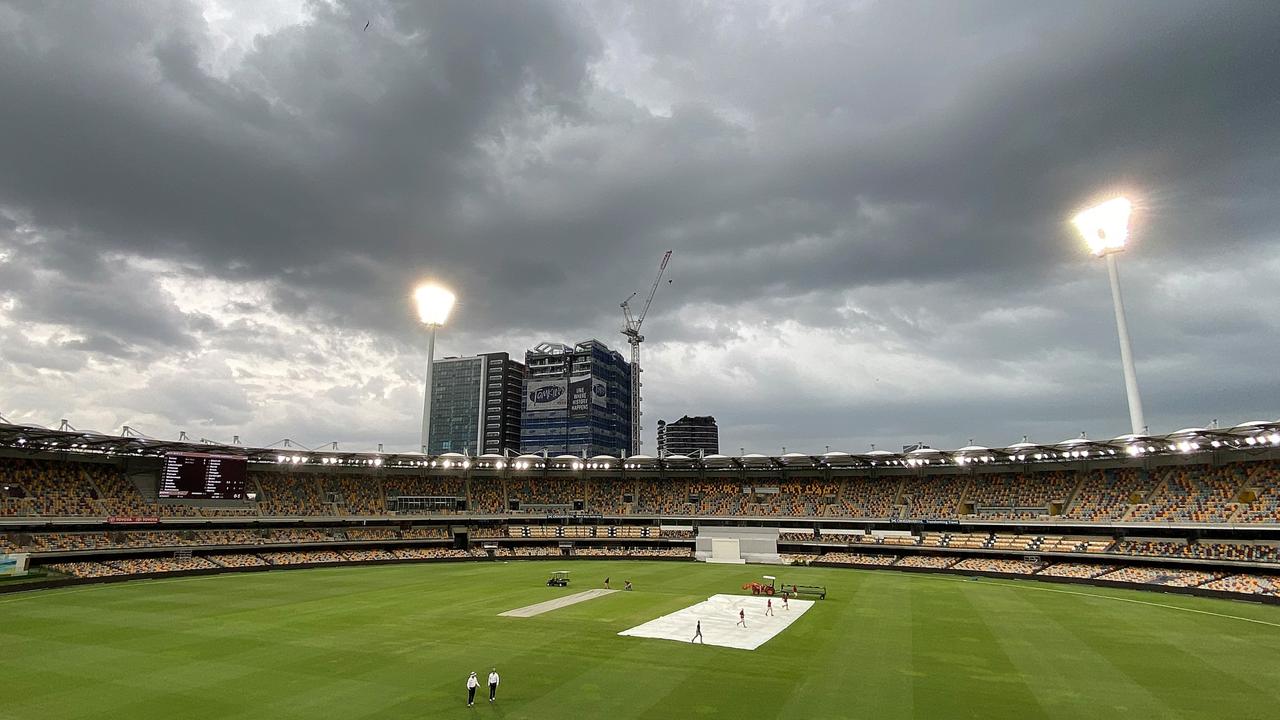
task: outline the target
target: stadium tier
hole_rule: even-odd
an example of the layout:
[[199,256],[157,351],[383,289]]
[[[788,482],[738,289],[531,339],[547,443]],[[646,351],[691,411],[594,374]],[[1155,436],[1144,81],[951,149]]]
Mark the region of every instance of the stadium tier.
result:
[[740,523],[775,528],[783,559],[790,562],[1079,580],[1279,597],[1280,543],[1280,462],[1269,448],[1257,457],[1219,462],[1112,460],[1106,463],[1010,468],[923,468],[798,470],[743,468],[729,472],[607,474],[556,468],[534,475],[475,469],[299,467],[294,462],[252,464],[234,498],[162,498],[159,458],[122,458],[89,453],[0,453],[0,553],[30,553],[36,564],[78,579],[313,565],[444,560],[633,557],[691,560],[699,526]]
[[504,514],[785,518],[873,520],[877,521],[932,520],[1148,525],[1280,524],[1280,462],[1273,460],[1206,465],[985,473],[885,474],[880,476],[804,480],[764,477],[679,478],[618,480],[613,478],[417,477],[396,474],[348,475],[335,472],[251,472],[246,499],[202,503],[160,499],[145,487],[145,476],[116,463],[0,457],[0,517],[118,517],[201,518],[250,517],[396,517],[447,514],[500,515]]

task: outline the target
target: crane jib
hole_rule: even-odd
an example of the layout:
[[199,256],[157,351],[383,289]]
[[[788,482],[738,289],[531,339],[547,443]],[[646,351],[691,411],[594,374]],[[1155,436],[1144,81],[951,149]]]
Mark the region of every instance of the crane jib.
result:
[[627,337],[632,350],[631,357],[631,428],[630,454],[639,453],[641,446],[641,388],[640,345],[644,340],[644,336],[640,334],[640,328],[652,302],[673,251],[669,250],[664,254],[659,267],[659,271],[653,283],[644,305],[639,314],[633,317],[630,304],[638,293],[633,293],[619,305],[624,313],[625,324],[622,333]]

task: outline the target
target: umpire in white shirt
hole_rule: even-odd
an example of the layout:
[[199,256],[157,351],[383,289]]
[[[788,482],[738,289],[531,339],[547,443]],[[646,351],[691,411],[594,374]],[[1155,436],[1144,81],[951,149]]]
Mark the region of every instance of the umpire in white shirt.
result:
[[495,701],[497,688],[499,684],[500,679],[495,666],[491,671],[488,677],[489,699],[491,703]]
[[473,705],[475,692],[478,685],[477,673],[473,671],[469,676],[466,684],[467,686],[468,700],[467,704],[469,708]]

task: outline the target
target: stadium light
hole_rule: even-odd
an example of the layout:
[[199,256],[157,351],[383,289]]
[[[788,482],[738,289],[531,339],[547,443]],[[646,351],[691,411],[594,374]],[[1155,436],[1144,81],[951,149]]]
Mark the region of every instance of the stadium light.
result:
[[429,326],[440,326],[446,322],[456,300],[455,295],[447,289],[433,283],[428,283],[420,286],[414,291],[414,297],[421,322]]
[[1146,435],[1147,429],[1137,383],[1136,372],[1119,283],[1116,254],[1124,249],[1128,236],[1128,222],[1132,205],[1126,198],[1118,197],[1077,214],[1072,221],[1090,249],[1091,254],[1105,258],[1109,275],[1120,346],[1122,363],[1132,431],[1133,435]]
[[418,287],[413,294],[420,320],[428,329],[428,349],[424,389],[424,407],[421,430],[421,449],[424,454],[428,453],[432,391],[432,376],[434,356],[434,348],[437,329],[446,322],[456,300],[455,295],[447,289],[433,283],[426,283]]
[[1123,250],[1128,236],[1128,220],[1131,210],[1131,203],[1123,197],[1119,197],[1079,213],[1071,220],[1085,240],[1092,254],[1099,256]]

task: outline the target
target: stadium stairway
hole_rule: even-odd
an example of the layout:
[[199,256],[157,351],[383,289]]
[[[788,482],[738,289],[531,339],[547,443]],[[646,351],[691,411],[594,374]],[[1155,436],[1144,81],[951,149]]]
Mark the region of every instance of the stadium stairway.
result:
[[1062,513],[1064,517],[1069,516],[1089,473],[1079,472],[1074,486],[1063,502]]

